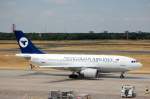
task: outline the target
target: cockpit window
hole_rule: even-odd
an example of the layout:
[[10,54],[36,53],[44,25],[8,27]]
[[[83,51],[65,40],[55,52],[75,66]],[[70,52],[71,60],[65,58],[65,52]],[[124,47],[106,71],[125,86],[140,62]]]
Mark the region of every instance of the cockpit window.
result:
[[132,60],[131,63],[137,63],[139,61],[135,60]]

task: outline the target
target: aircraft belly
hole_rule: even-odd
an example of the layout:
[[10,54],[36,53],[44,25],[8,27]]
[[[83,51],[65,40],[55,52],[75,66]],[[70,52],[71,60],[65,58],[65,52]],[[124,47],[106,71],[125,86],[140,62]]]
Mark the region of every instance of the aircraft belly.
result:
[[99,69],[101,70],[99,71],[104,72],[121,72],[128,71],[128,70],[124,68],[117,67],[111,68],[113,67],[109,68],[104,67],[106,68],[103,67]]

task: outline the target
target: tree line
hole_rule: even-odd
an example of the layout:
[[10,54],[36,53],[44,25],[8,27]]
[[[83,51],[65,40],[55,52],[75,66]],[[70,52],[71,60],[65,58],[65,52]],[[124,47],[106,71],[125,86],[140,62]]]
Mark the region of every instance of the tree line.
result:
[[[26,36],[30,38],[30,39],[37,40],[102,40],[107,39],[114,40],[112,39],[117,40],[149,40],[150,38],[150,33],[146,32],[140,32],[142,31],[136,32],[130,32],[126,31],[123,33],[110,33],[106,31],[105,31],[102,33],[95,33],[92,31],[88,32],[90,33],[26,33]],[[0,40],[15,40],[15,37],[14,33],[4,33],[0,32]]]

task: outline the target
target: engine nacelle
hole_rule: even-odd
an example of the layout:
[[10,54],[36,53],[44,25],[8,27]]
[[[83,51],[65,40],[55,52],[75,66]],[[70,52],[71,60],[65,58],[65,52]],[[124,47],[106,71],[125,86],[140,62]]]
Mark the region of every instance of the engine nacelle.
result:
[[88,69],[81,70],[80,73],[82,75],[85,77],[90,78],[97,78],[98,76],[98,70],[97,69],[87,68]]

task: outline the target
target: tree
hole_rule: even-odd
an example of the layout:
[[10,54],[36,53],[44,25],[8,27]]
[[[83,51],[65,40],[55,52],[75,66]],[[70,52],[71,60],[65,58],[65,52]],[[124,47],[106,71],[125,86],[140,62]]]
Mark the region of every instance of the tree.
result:
[[94,33],[94,31],[89,31],[89,33]]

